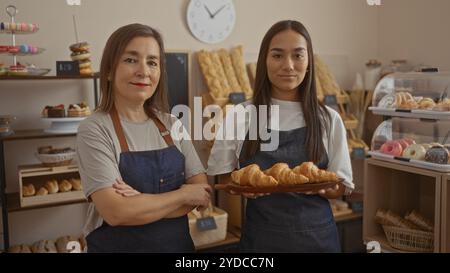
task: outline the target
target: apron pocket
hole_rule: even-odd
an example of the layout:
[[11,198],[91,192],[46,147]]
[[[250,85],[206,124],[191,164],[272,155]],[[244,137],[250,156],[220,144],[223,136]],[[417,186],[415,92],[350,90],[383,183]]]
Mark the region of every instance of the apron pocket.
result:
[[160,193],[172,191],[178,189],[185,181],[185,176],[184,172],[180,172],[182,173],[173,174],[160,178],[159,183],[159,191]]

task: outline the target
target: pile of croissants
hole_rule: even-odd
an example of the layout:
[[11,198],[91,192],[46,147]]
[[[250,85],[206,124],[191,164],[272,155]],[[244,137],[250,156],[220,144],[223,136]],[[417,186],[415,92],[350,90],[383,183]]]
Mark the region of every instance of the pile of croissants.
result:
[[264,171],[256,164],[252,164],[231,173],[231,177],[234,183],[242,186],[265,187],[269,187],[287,185],[297,185],[309,183],[316,183],[328,181],[337,182],[339,179],[336,173],[320,169],[312,162],[305,162],[292,169],[285,163],[277,163],[270,168]]

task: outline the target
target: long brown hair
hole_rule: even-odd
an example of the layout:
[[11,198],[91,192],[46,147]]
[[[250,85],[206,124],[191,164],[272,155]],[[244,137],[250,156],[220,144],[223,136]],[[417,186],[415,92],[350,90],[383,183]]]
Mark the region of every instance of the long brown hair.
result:
[[140,24],[130,24],[119,28],[110,36],[105,46],[102,57],[100,69],[100,80],[101,98],[98,110],[108,113],[112,108],[114,104],[113,84],[119,59],[125,50],[130,41],[137,37],[153,37],[159,45],[160,61],[160,79],[154,94],[144,102],[144,109],[149,117],[153,116],[156,111],[168,112],[169,110],[167,95],[167,78],[165,66],[165,59],[163,39],[160,33],[149,26]]
[[[326,152],[323,142],[324,127],[326,118],[331,119],[330,114],[325,107],[317,98],[315,76],[314,56],[311,39],[309,34],[305,27],[300,22],[291,20],[284,20],[276,23],[268,30],[263,39],[261,44],[257,63],[257,67],[255,81],[255,89],[253,103],[256,107],[263,105],[270,107],[272,85],[268,77],[267,66],[266,62],[269,51],[270,44],[274,36],[279,33],[286,30],[292,30],[303,36],[307,40],[308,62],[308,68],[304,79],[298,87],[298,91],[306,125],[308,129],[305,144],[308,149],[309,160],[317,163],[322,159]],[[260,148],[261,141],[258,135],[258,140],[246,140],[244,146],[245,158],[252,158]]]

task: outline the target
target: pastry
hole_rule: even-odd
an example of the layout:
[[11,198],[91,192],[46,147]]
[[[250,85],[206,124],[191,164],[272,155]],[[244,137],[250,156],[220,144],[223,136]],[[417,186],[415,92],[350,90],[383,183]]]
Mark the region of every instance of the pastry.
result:
[[33,253],[57,253],[57,248],[56,250],[55,242],[51,240],[42,240],[37,242],[32,245],[31,249]]
[[433,109],[436,105],[436,104],[433,99],[429,98],[423,98],[419,103],[419,109],[429,110]]
[[222,88],[222,97],[228,97],[231,92],[231,88],[228,82],[222,63],[219,56],[217,52],[211,52],[210,54],[212,62],[212,63],[216,69],[218,78],[221,84]]
[[419,213],[417,211],[413,210],[408,214],[405,215],[405,219],[406,219],[410,221],[422,229],[426,231],[434,232],[434,223],[427,219]]
[[71,59],[74,61],[78,61],[90,59],[91,55],[88,51],[82,51],[80,52],[73,52],[71,55]]
[[449,164],[449,151],[444,147],[436,146],[431,147],[426,153],[425,157],[425,161],[434,163],[439,164]]
[[73,236],[63,236],[59,238],[58,238],[56,242],[56,246],[58,253],[69,253],[68,244],[70,242],[74,242],[72,241],[79,242],[77,238]]
[[389,95],[385,95],[380,101],[379,100],[378,107],[387,108],[395,108],[396,106],[396,99],[395,95],[391,94],[387,94]]
[[88,51],[90,46],[87,42],[79,42],[81,43],[76,43],[69,46],[69,49],[73,52],[81,52]]
[[35,189],[34,185],[32,184],[27,184],[22,187],[22,191],[23,197],[25,197],[34,196],[36,192]]
[[209,53],[203,50],[202,50],[197,53],[198,61],[200,65],[201,70],[206,82],[208,88],[213,97],[219,98],[224,97],[223,88],[219,79],[218,78],[218,72],[213,64],[212,59]]
[[45,182],[44,186],[47,190],[49,194],[53,194],[58,192],[59,191],[58,182],[55,180],[50,180],[46,182]]
[[323,90],[323,95],[338,95],[342,92],[336,80],[333,75],[330,71],[328,67],[316,53],[314,56],[315,69],[315,73],[320,82],[321,86]]
[[290,185],[303,184],[309,182],[309,179],[305,176],[304,175],[295,173],[286,163],[277,163],[267,170],[264,173],[273,177],[278,181],[279,185]]
[[62,192],[67,192],[72,190],[72,184],[67,180],[65,179],[61,181],[58,185],[59,191]]
[[301,165],[297,166],[293,169],[293,173],[300,174],[307,177],[309,180],[309,182],[316,183],[316,182],[333,181],[337,181],[339,180],[336,174],[336,173],[324,170],[319,169],[313,162],[303,162]]
[[55,106],[47,106],[43,109],[42,113],[42,117],[51,118],[61,118],[66,116],[65,110],[65,106],[62,104]]
[[402,155],[404,158],[408,158],[418,160],[424,160],[427,151],[426,150],[422,145],[418,144],[411,144],[403,151]]
[[403,151],[403,149],[401,145],[398,141],[386,141],[382,146],[381,145],[380,152],[391,155],[396,156],[401,156]]
[[36,196],[40,196],[49,194],[48,193],[48,190],[44,187],[42,187],[36,192]]
[[[14,76],[23,76],[28,74],[28,70],[27,70],[26,66],[22,65],[18,63],[17,65],[13,65],[9,67],[9,71],[8,74]],[[18,48],[17,51],[18,53]],[[11,51],[10,52],[11,54]]]
[[31,248],[27,245],[22,244],[20,245],[13,246],[8,249],[8,253],[32,253]]
[[267,175],[261,170],[259,166],[255,164],[252,164],[231,173],[231,177],[233,181],[238,184],[243,186],[264,187],[277,186],[278,182],[271,176]]
[[407,220],[403,218],[399,215],[389,210],[383,209],[378,209],[375,216],[375,221],[380,224],[382,225],[393,226],[402,228],[420,230],[420,228],[416,225],[408,220]]
[[87,106],[87,104],[83,102],[82,103],[76,104],[70,104],[67,113],[69,118],[70,117],[85,117],[90,115],[91,113],[89,106]]
[[82,186],[81,181],[82,180],[73,178],[68,181],[72,184],[72,189],[75,190],[82,190]]

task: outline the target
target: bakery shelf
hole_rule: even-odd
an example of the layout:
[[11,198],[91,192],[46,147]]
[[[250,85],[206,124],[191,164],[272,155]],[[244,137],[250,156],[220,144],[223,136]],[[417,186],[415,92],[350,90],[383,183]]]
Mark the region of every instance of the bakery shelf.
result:
[[395,157],[391,155],[385,154],[380,152],[372,151],[368,151],[369,155],[376,159],[390,162],[400,164],[407,166],[416,167],[445,173],[450,172],[450,164],[439,164],[418,160],[410,159],[399,157]]
[[419,110],[409,110],[395,109],[393,108],[391,109],[379,107],[369,107],[369,111],[370,110],[375,114],[385,116],[402,117],[413,118],[426,119],[441,120],[445,120],[450,119],[450,111],[441,111]]
[[383,229],[380,224],[376,223],[375,218],[376,211],[380,208],[389,209],[401,215],[402,215],[414,209],[418,211],[434,223],[434,252],[440,252],[441,220],[441,178],[443,174],[439,172],[422,169],[370,158],[366,160],[364,187],[365,192],[364,197],[363,224],[363,237],[365,242],[376,240],[372,238],[383,238],[388,246]]
[[6,197],[8,205],[8,212],[13,212],[30,210],[37,209],[54,207],[67,205],[74,204],[87,203],[86,199],[75,199],[64,201],[63,201],[56,203],[50,203],[44,204],[25,207],[21,207],[20,204],[20,195],[17,191],[17,193],[10,193],[6,194]]
[[226,238],[222,241],[196,247],[196,251],[200,252],[205,251],[209,252],[212,251],[214,252],[220,248],[223,248],[227,246],[237,245],[239,243],[240,239],[241,238],[237,236],[230,232],[227,232]]
[[95,73],[94,75],[90,76],[81,76],[83,75],[77,76],[0,76],[0,80],[49,80],[63,80],[68,79],[66,80],[77,79],[95,79],[99,78],[99,73]]
[[40,129],[36,129],[32,130],[16,130],[14,134],[8,136],[2,137],[0,137],[0,142],[18,140],[37,139],[43,138],[64,137],[68,137],[77,135],[73,133],[60,134],[56,134],[46,133],[44,130]]
[[441,230],[442,230],[441,237],[441,252],[446,253],[450,253],[450,174],[446,174],[448,175],[443,176],[442,183],[442,197]]
[[334,219],[336,223],[341,222],[353,220],[357,219],[361,219],[362,217],[362,213],[358,213],[352,212],[351,213],[342,215],[335,216]]

